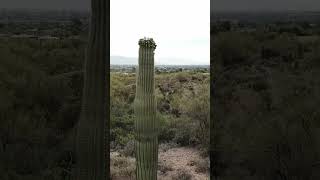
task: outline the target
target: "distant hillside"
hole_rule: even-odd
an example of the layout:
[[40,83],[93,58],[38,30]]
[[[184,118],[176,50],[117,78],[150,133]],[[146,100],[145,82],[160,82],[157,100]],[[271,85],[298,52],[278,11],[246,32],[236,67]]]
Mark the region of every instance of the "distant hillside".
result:
[[[174,58],[155,58],[155,64],[158,65],[207,65],[209,64],[200,63],[204,61],[193,61],[184,59]],[[115,56],[111,56],[110,59],[110,64],[113,65],[137,65],[138,63],[138,59],[134,57]]]
[[271,12],[265,11],[258,12],[250,11],[234,11],[236,12],[228,11],[214,11],[216,12],[211,12],[211,22],[217,21],[222,19],[225,20],[235,20],[244,22],[265,23],[273,23],[278,21],[281,22],[295,21],[296,22],[302,22],[317,23],[319,19],[320,15],[319,11],[312,12],[312,11],[308,12],[298,11],[269,11]]

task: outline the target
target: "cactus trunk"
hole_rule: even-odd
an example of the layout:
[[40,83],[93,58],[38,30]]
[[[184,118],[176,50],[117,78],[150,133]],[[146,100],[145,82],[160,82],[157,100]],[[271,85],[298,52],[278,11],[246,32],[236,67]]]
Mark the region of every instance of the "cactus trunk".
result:
[[107,62],[107,51],[108,33],[107,25],[108,21],[107,10],[107,1],[103,0],[91,0],[91,7],[92,9],[91,18],[89,40],[85,63],[84,80],[84,84],[81,113],[77,128],[76,145],[77,158],[76,161],[76,180],[106,180],[109,173],[108,169],[109,169],[108,159],[109,155],[109,149],[107,141],[108,135],[108,109],[106,98],[109,93],[107,85],[109,78],[109,74],[107,74],[108,63]]
[[156,117],[155,89],[154,80],[154,52],[156,45],[153,39],[148,39],[140,39],[139,44],[139,65],[137,69],[136,94],[134,105],[134,109],[136,118],[135,123],[136,137],[135,141],[136,163],[136,180],[156,180],[157,178],[158,145],[158,123]]

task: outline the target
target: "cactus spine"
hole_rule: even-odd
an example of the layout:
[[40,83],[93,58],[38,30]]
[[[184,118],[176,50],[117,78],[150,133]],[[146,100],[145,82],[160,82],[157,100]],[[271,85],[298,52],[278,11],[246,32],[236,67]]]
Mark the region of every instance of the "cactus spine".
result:
[[156,107],[154,91],[155,91],[154,78],[154,52],[156,45],[152,38],[148,39],[144,38],[139,40],[139,64],[137,69],[136,94],[134,105],[134,109],[136,118],[135,123],[136,137],[135,141],[136,159],[136,180],[156,180],[157,178],[158,145],[158,123],[156,119]]
[[109,38],[107,29],[108,19],[107,10],[108,2],[105,0],[91,0],[91,10],[92,8],[91,18],[89,40],[86,56],[84,78],[84,85],[82,101],[81,115],[77,126],[76,147],[77,156],[76,163],[76,180],[104,180],[108,179],[109,169],[108,159],[109,155],[108,137],[109,133],[108,103],[105,98],[109,95],[109,89],[106,84],[109,80],[109,74],[107,74],[108,63],[107,60],[107,43]]

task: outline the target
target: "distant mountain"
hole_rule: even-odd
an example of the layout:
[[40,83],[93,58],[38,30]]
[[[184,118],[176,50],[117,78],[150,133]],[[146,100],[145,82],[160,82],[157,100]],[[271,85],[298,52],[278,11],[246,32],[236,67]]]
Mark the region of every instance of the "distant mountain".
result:
[[303,12],[305,11],[262,11],[258,12],[250,11],[214,11],[216,12],[211,12],[211,23],[214,23],[215,21],[224,20],[235,20],[243,22],[248,22],[264,24],[262,23],[286,22],[291,21],[300,22],[318,23],[320,16],[320,11],[316,12],[310,11]]
[[[193,61],[184,59],[176,58],[156,58],[155,61],[155,65],[207,65],[204,63],[198,63],[204,61]],[[138,58],[133,57],[115,56],[111,56],[110,59],[110,64],[113,65],[137,65],[138,63]]]

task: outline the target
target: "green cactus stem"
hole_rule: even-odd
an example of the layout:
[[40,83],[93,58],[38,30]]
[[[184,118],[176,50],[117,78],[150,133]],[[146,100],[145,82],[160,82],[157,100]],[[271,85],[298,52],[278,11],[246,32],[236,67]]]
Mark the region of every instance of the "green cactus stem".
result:
[[156,49],[156,45],[152,38],[150,39],[145,38],[139,40],[139,56],[137,72],[136,91],[136,95],[134,105],[135,117],[136,115],[135,124],[135,128],[136,136],[135,140],[136,164],[136,180],[156,180],[157,178],[158,147],[158,123],[156,117],[156,104],[155,100],[154,67],[154,50]]
[[84,87],[83,91],[81,115],[77,126],[76,147],[76,180],[104,180],[109,179],[109,148],[108,144],[109,130],[109,122],[108,103],[105,98],[109,95],[109,89],[106,84],[109,80],[109,74],[107,74],[107,69],[109,64],[107,60],[107,53],[108,31],[107,26],[108,22],[107,7],[109,2],[105,0],[91,0],[91,6],[92,10],[91,17],[89,41],[86,57],[84,76]]

